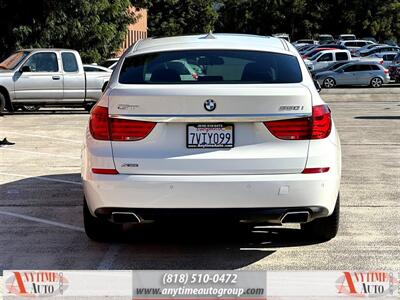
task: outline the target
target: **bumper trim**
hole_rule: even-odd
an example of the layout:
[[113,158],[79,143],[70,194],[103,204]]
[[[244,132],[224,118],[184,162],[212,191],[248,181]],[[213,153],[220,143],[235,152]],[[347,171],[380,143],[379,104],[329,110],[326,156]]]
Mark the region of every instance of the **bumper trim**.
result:
[[112,221],[111,217],[113,212],[131,212],[138,216],[145,221],[190,221],[198,219],[207,220],[207,222],[216,221],[239,221],[245,223],[268,224],[281,224],[281,221],[284,215],[291,212],[305,211],[309,213],[308,222],[318,218],[328,216],[328,211],[326,208],[319,206],[312,206],[308,207],[296,207],[274,208],[206,208],[184,209],[180,208],[174,209],[170,208],[166,209],[150,208],[137,208],[103,207],[95,210],[95,215],[100,218],[105,220]]

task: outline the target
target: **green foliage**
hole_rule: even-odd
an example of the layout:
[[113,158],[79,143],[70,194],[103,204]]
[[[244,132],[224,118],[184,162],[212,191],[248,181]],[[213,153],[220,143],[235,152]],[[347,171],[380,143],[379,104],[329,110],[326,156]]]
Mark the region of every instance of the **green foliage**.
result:
[[313,37],[318,33],[329,33],[336,35],[343,33],[354,33],[360,37],[375,37],[382,42],[388,39],[400,40],[400,0],[340,0],[322,1],[300,0],[61,0],[0,0],[0,57],[7,55],[12,51],[19,48],[40,47],[59,47],[76,49],[81,52],[84,61],[91,62],[110,57],[115,50],[119,48],[127,30],[127,25],[133,22],[134,16],[128,12],[129,4],[148,9],[148,18],[149,36],[166,36],[197,33],[205,33],[209,31],[249,33],[264,35],[281,32],[289,33],[293,39]]
[[209,0],[140,0],[136,1],[132,1],[132,4],[139,7],[148,8],[148,18],[149,36],[167,36],[197,33],[203,33],[208,32],[213,29],[215,21],[217,20],[218,15],[213,5],[215,1]]
[[52,47],[69,48],[77,50],[81,53],[82,59],[86,62],[91,62],[110,57],[114,51],[119,48],[127,30],[127,25],[134,22],[134,17],[128,10],[130,0],[65,0],[61,1],[53,0],[32,0],[28,1],[20,0],[0,0],[0,8],[2,15],[0,22],[0,56],[8,54],[15,49],[37,47]]
[[268,35],[279,32],[289,33],[293,39],[313,37],[318,33],[329,33],[335,35],[352,32],[361,37],[375,36],[378,40],[395,39],[400,40],[400,0],[381,1],[377,0],[339,0],[327,1],[293,0],[220,0],[218,4],[219,19],[216,25],[216,31],[225,32],[238,32]]

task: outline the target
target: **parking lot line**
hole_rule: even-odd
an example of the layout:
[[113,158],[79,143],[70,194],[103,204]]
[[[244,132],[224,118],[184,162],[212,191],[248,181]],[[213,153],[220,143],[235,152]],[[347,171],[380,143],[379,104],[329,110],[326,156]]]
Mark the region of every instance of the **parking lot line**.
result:
[[57,138],[44,135],[40,135],[30,134],[20,133],[11,131],[7,131],[7,134],[13,134],[23,136],[31,137],[35,137],[49,139],[61,141],[71,143],[82,144],[82,141],[67,139],[61,138]]
[[10,176],[17,177],[35,179],[49,181],[57,182],[61,183],[65,183],[77,185],[82,185],[82,183],[80,182],[66,180],[49,178],[44,176],[37,176],[18,174],[8,173],[0,172],[0,175]]
[[39,218],[29,216],[17,213],[9,212],[0,210],[0,215],[2,215],[9,216],[26,220],[45,224],[63,228],[66,229],[70,229],[75,231],[84,232],[83,228],[67,224],[57,222]]
[[41,155],[47,155],[57,157],[69,158],[76,159],[80,159],[80,157],[72,156],[62,155],[51,153],[42,152],[32,151],[18,149],[12,148],[8,148],[2,147],[1,150],[13,151],[27,153]]

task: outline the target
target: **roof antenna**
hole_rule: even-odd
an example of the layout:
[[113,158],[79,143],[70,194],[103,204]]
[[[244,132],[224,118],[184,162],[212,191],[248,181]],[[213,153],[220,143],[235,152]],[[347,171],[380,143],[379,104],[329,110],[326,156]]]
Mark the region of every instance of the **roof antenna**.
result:
[[204,37],[200,37],[203,39],[216,39],[216,38],[213,34],[211,29],[208,34]]

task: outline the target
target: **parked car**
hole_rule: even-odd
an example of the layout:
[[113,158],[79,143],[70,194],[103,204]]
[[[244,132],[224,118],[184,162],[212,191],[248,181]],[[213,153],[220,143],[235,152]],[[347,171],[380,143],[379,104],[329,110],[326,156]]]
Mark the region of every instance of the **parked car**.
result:
[[363,37],[362,40],[370,41],[374,43],[375,44],[379,43],[378,42],[374,37]]
[[319,47],[315,48],[309,51],[302,55],[302,58],[305,59],[309,57],[311,57],[315,55],[316,53],[327,50],[334,50],[334,48],[322,48]]
[[376,57],[382,59],[382,63],[381,64],[386,68],[388,68],[393,62],[397,54],[397,52],[382,52],[380,53],[376,53],[370,56],[372,57]]
[[338,68],[332,71],[327,71],[316,74],[315,79],[320,83],[322,87],[327,88],[332,88],[336,86],[349,85],[368,85],[374,88],[380,88],[384,84],[388,83],[390,79],[388,70],[384,68],[381,64],[372,62],[353,61]]
[[313,45],[307,44],[307,45],[300,47],[299,50],[298,50],[301,55],[302,55],[312,50],[317,48],[319,46],[317,45]]
[[112,70],[108,68],[96,65],[90,65],[84,64],[83,67],[85,72],[107,72],[112,73],[113,70]]
[[350,61],[352,58],[350,52],[347,50],[334,49],[336,50],[325,50],[317,53],[313,56],[309,58],[304,60],[309,70],[314,70],[316,71],[326,67],[337,61]]
[[362,47],[357,50],[356,51],[354,54],[356,56],[360,56],[360,53],[363,52],[367,52],[367,51],[376,47],[384,46],[388,46],[384,44],[369,44],[367,45],[366,45]]
[[394,46],[398,46],[398,45],[395,41],[391,40],[385,40],[384,43],[388,45]]
[[329,65],[328,66],[318,70],[314,70],[310,71],[310,73],[315,80],[315,78],[316,74],[327,71],[331,71],[335,70],[340,67],[350,62],[348,61],[338,61],[340,62],[336,62]]
[[338,40],[340,41],[351,40],[355,40],[357,39],[355,35],[353,34],[341,34],[340,36],[339,34]]
[[[82,179],[85,198],[83,214],[86,233],[93,240],[106,240],[113,237],[123,223],[135,223],[180,221],[183,227],[186,220],[211,223],[248,222],[252,224],[271,224],[300,223],[304,233],[314,239],[329,240],[337,234],[339,220],[339,193],[341,166],[340,140],[332,120],[330,109],[320,97],[308,72],[295,48],[281,39],[229,34],[212,34],[210,39],[200,35],[148,39],[139,41],[133,50],[126,51],[119,61],[104,95],[92,110],[82,152]],[[206,72],[195,81],[182,78],[176,71],[168,69],[165,64],[172,61],[194,62]]]
[[297,47],[298,46],[300,46],[308,44],[313,45],[317,45],[318,43],[318,42],[312,39],[301,39],[296,41],[292,44]]
[[334,41],[334,39],[332,35],[330,34],[319,34],[318,38],[319,44],[323,44],[329,42]]
[[388,67],[389,72],[389,75],[391,79],[396,81],[396,83],[400,83],[400,64],[393,64]]
[[278,34],[274,34],[271,36],[284,39],[289,42],[290,42],[290,38],[289,34],[285,33],[276,33]]
[[400,53],[399,51],[393,60],[392,63],[395,64],[400,64]]
[[100,63],[99,65],[104,67],[109,68],[113,65],[114,65],[118,62],[119,58],[112,58],[105,60]]
[[387,46],[378,46],[364,51],[360,51],[360,56],[371,56],[372,54],[384,52],[400,52],[400,47],[395,46],[391,46],[385,45]]
[[36,109],[43,106],[83,107],[89,110],[100,97],[102,93],[102,88],[109,79],[111,74],[106,72],[102,73],[93,73],[84,71],[80,56],[77,51],[66,49],[27,49],[18,51],[13,54],[0,64],[0,110],[6,108],[10,111],[16,110],[22,107],[35,107]]
[[341,45],[337,44],[324,44],[316,46],[319,48],[331,48],[338,49],[347,50],[347,48]]
[[370,41],[360,40],[344,40],[346,41],[341,41],[340,44],[341,45],[345,47],[353,54],[358,50],[363,47],[367,45],[371,45],[374,44],[374,43]]

